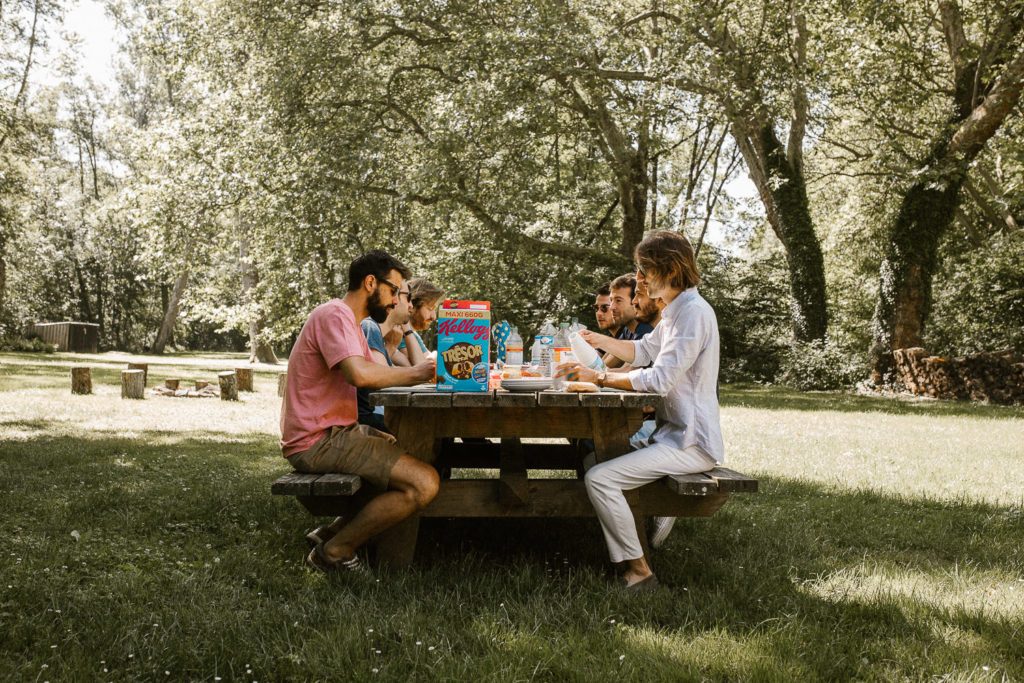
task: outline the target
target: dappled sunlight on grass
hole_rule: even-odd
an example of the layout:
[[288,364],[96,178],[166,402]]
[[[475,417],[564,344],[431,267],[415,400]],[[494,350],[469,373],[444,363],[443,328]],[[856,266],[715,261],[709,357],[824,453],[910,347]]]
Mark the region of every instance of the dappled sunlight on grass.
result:
[[[757,390],[757,401],[780,405],[744,405],[728,387],[723,414],[728,466],[760,478],[760,494],[736,495],[710,519],[680,519],[666,544],[649,558],[665,589],[651,596],[625,596],[612,588],[599,527],[594,519],[427,519],[422,522],[416,567],[397,574],[377,574],[367,580],[313,574],[306,569],[304,534],[315,522],[295,500],[269,496],[269,483],[290,468],[280,455],[275,370],[256,375],[256,391],[235,404],[214,399],[121,400],[117,386],[99,383],[93,396],[71,396],[65,370],[28,365],[35,385],[0,392],[0,677],[12,680],[200,680],[418,679],[477,680],[580,679],[666,680],[1011,679],[1024,677],[1024,645],[1019,637],[1024,611],[1024,539],[1019,420],[991,410],[932,413],[917,408],[885,410],[881,399],[793,395],[785,389]],[[189,356],[171,370],[197,367]],[[24,379],[5,365],[4,380]]]
[[835,604],[848,603],[852,604],[897,603],[910,611],[925,609],[943,614],[962,614],[980,618],[1015,619],[1024,613],[1024,575],[989,569],[979,570],[969,564],[934,565],[929,572],[920,566],[903,567],[882,565],[873,561],[866,561],[842,568],[825,575],[797,582],[797,589]]

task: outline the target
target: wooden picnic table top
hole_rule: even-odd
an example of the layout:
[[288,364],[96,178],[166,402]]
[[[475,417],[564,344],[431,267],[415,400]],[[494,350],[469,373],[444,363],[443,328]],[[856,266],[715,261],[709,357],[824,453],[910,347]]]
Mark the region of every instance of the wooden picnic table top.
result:
[[633,408],[658,407],[664,401],[659,394],[605,389],[597,392],[572,392],[549,390],[534,392],[514,392],[502,390],[492,390],[484,392],[465,392],[439,391],[425,387],[396,387],[370,393],[371,405],[388,407],[459,408],[485,408],[490,407],[527,408],[531,407],[554,408]]

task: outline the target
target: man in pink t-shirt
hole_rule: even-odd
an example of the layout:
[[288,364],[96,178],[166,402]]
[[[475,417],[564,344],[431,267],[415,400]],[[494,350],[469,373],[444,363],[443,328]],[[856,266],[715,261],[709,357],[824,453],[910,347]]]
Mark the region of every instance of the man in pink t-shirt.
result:
[[312,311],[291,351],[281,415],[282,453],[296,471],[311,473],[338,472],[356,474],[385,492],[372,499],[347,524],[341,518],[306,535],[314,546],[306,561],[317,570],[361,569],[356,551],[364,542],[425,507],[438,492],[439,477],[434,467],[406,454],[391,435],[358,423],[357,387],[369,389],[416,384],[435,378],[435,362],[429,359],[413,367],[388,367],[375,363],[359,324],[366,316],[382,323],[402,297],[409,298],[404,283],[410,276],[409,270],[391,255],[377,249],[360,256],[350,264],[348,290],[344,297],[323,304]]

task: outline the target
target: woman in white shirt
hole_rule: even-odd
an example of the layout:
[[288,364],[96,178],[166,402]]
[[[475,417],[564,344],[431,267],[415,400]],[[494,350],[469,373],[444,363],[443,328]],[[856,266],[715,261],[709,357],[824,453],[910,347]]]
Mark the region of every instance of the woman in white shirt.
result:
[[637,279],[646,281],[649,295],[667,303],[658,327],[638,341],[617,340],[588,331],[579,333],[593,346],[600,346],[634,366],[651,366],[624,372],[598,372],[575,363],[561,365],[557,373],[573,380],[589,381],[605,387],[658,393],[665,399],[656,416],[656,428],[647,447],[597,464],[585,476],[587,490],[603,529],[612,562],[627,563],[621,586],[630,591],[656,588],[657,579],[644,557],[633,516],[623,493],[664,477],[709,471],[722,461],[724,450],[719,420],[717,385],[719,366],[719,334],[715,312],[696,290],[700,280],[693,248],[683,235],[668,231],[653,231],[636,247]]

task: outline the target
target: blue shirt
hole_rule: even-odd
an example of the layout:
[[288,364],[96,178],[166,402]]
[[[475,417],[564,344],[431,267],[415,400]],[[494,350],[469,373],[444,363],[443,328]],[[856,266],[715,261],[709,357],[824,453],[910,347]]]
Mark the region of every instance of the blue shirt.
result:
[[[393,365],[392,361],[386,349],[382,332],[379,325],[375,321],[370,318],[366,318],[359,324],[371,350],[376,350],[384,355],[389,366]],[[361,418],[374,413],[374,408],[370,405],[369,394],[371,390],[359,388],[357,390],[357,397],[358,413]]]
[[651,438],[651,443],[661,443],[682,450],[696,445],[719,464],[724,459],[724,445],[721,432],[717,391],[719,364],[719,334],[715,312],[699,294],[695,287],[679,294],[662,312],[661,321],[652,332],[634,343],[634,365],[652,367],[632,370],[627,374],[635,390],[661,394],[665,399],[656,416],[657,427]]
[[[427,347],[418,333],[413,329],[412,335],[418,343],[423,353],[426,354],[428,351]],[[406,347],[405,336],[403,334],[403,338],[398,347],[398,349],[403,349]]]
[[638,321],[635,331],[631,331],[628,326],[623,326],[616,335],[616,339],[633,341],[641,339],[653,331],[654,327],[647,323],[641,322]]

